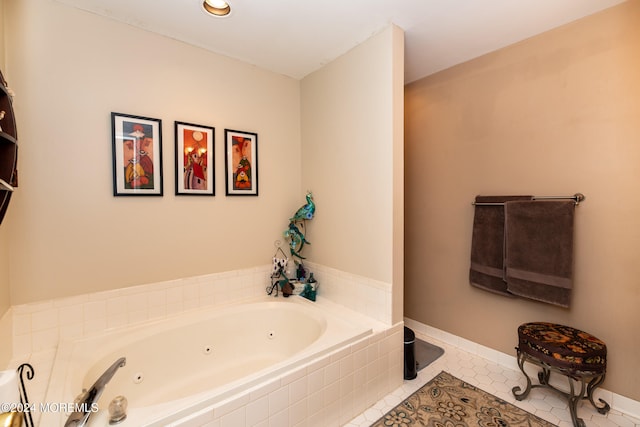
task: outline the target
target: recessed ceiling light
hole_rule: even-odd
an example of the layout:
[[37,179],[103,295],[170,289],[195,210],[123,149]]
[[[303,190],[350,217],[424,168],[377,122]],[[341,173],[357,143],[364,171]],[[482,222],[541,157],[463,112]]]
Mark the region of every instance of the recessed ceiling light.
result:
[[220,0],[203,0],[203,6],[204,10],[210,14],[216,16],[221,17],[229,15],[231,11],[230,5],[226,1]]

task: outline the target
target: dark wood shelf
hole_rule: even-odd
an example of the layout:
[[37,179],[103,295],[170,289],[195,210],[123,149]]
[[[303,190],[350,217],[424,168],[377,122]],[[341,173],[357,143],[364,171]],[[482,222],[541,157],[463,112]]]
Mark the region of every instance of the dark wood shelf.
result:
[[18,149],[17,130],[12,103],[13,101],[3,76],[0,71],[0,112],[3,112],[3,116],[0,122],[0,224],[4,217],[12,194],[17,186],[17,161]]
[[15,138],[11,135],[7,133],[0,131],[0,144],[17,144],[17,139]]
[[0,191],[7,191],[12,192],[14,191],[14,187],[2,179],[0,179]]

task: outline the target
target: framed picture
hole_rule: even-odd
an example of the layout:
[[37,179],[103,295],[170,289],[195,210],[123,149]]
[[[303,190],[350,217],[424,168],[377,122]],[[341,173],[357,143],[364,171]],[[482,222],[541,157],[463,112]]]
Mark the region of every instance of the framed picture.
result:
[[163,191],[161,137],[161,120],[112,112],[112,140],[113,160],[114,196],[136,195],[155,196],[163,196]]
[[215,196],[215,179],[214,175],[215,163],[214,145],[216,128],[175,121],[175,135],[176,187],[176,195],[202,195]]
[[226,195],[237,195],[258,196],[258,135],[254,133],[225,129],[225,150],[226,154],[225,165],[226,187]]

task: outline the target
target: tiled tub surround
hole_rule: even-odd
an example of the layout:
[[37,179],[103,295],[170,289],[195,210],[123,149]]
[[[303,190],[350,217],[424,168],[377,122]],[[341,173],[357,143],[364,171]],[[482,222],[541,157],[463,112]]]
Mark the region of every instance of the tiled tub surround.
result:
[[217,427],[256,426],[335,427],[344,425],[384,396],[402,384],[402,324],[383,330],[308,364],[299,367],[269,382],[249,390],[215,406],[206,408],[179,422],[173,423],[170,427],[193,427],[198,426]]
[[[8,367],[15,367],[28,360],[37,371],[34,380],[27,382],[30,400],[43,403],[59,340],[87,338],[114,329],[138,325],[163,319],[205,308],[210,309],[224,306],[264,295],[266,286],[269,282],[270,266],[177,280],[12,307],[8,316],[2,318],[5,325],[9,322],[13,332],[13,359]],[[401,325],[372,321],[379,324],[372,335],[294,369],[225,401],[204,409],[182,425],[242,425],[237,417],[246,416],[246,425],[254,425],[256,421],[278,425],[325,425],[329,419],[334,426],[346,422],[402,383],[402,354]],[[316,265],[313,270],[321,285],[320,298],[325,299],[324,292],[331,295],[331,290],[345,286],[361,288],[368,295],[376,295],[385,301],[372,301],[369,296],[363,304],[355,293],[352,300],[337,301],[345,306],[360,307],[365,314],[390,303],[390,287],[363,279],[364,284],[355,283],[356,277]],[[377,316],[379,320],[385,310],[379,310]],[[288,399],[283,399],[286,390],[290,391]],[[41,414],[34,414],[37,424]]]
[[392,324],[391,308],[392,304],[392,293],[391,284],[347,273],[331,268],[308,262],[304,264],[312,271],[320,286],[319,294],[350,309],[387,324]]
[[[60,344],[47,394],[46,401],[72,401],[82,387],[88,388],[99,375],[119,357],[127,356],[127,364],[114,375],[107,388],[109,395],[99,402],[100,408],[107,408],[110,400],[119,394],[129,399],[129,414],[122,427],[163,426],[188,416],[197,410],[216,407],[224,400],[243,394],[247,389],[270,382],[275,378],[295,371],[300,366],[315,362],[334,351],[341,350],[371,335],[373,331],[385,331],[388,327],[320,298],[315,304],[301,297],[279,298],[261,297],[217,310],[201,310],[141,327],[117,331],[93,338]],[[58,414],[43,414],[44,425],[61,425],[64,419]],[[94,415],[93,426],[108,426],[108,416],[104,410]]]
[[[84,338],[118,327],[136,325],[145,321],[161,319],[200,308],[217,307],[264,295],[270,281],[271,265],[142,285],[11,307],[2,320],[12,330],[13,356],[18,357],[56,348],[60,339]],[[381,282],[311,263],[306,263],[318,281],[320,288],[318,295],[391,326],[391,285]]]

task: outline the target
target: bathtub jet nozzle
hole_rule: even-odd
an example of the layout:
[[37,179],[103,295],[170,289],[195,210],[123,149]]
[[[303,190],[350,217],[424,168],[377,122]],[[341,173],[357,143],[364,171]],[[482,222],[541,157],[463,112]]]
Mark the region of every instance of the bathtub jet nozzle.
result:
[[89,417],[93,412],[98,400],[107,384],[115,374],[118,369],[126,365],[126,357],[121,357],[112,364],[96,381],[89,390],[83,392],[78,399],[78,410],[70,414],[64,426],[67,427],[83,427],[87,424]]

